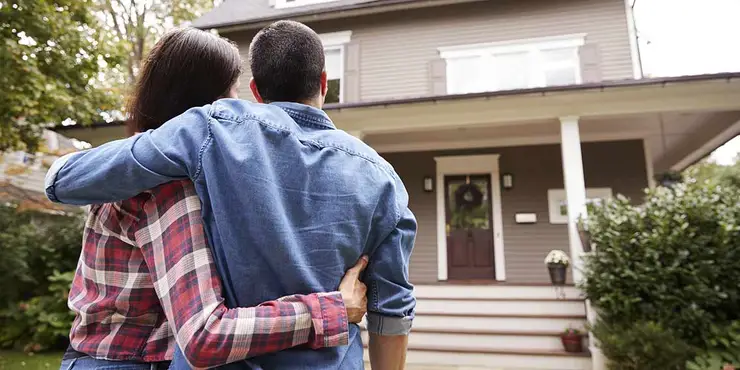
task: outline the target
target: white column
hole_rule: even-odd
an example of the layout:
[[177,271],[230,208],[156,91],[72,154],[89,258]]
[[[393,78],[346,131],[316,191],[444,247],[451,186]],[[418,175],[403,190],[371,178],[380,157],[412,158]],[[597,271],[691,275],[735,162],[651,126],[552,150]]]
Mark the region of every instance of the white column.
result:
[[582,277],[580,271],[583,265],[582,258],[583,251],[580,240],[577,228],[577,223],[580,217],[586,215],[586,195],[579,128],[579,117],[561,117],[561,142],[564,184],[567,201],[569,242],[573,271],[573,278],[576,283],[581,281]]
[[[577,227],[578,220],[582,216],[586,217],[586,193],[579,128],[579,117],[560,117],[561,127],[561,142],[564,182],[567,200],[568,222],[568,229],[571,259],[573,267],[573,280],[579,283],[583,278],[581,271],[583,267],[583,261],[582,257],[583,251]],[[591,353],[593,370],[606,370],[606,360],[596,342],[596,338],[589,332],[589,348]],[[592,324],[597,320],[597,316],[589,301],[585,302],[588,322]]]

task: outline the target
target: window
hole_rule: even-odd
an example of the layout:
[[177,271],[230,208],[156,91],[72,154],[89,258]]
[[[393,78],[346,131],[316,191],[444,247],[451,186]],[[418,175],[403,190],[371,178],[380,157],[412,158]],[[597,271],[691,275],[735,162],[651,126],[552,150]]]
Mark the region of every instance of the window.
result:
[[332,2],[337,0],[275,0],[275,8],[287,8],[304,6],[316,4]]
[[[551,224],[568,224],[567,201],[567,197],[564,189],[548,189],[548,198],[549,220]],[[598,204],[612,197],[612,188],[586,188],[586,205],[591,203]]]
[[447,70],[447,92],[451,94],[460,94],[478,92],[577,84],[581,82],[580,70],[579,49],[584,43],[585,35],[564,36],[499,43],[456,46],[439,49],[441,57],[446,60]]
[[319,35],[324,46],[325,52],[325,69],[327,74],[328,86],[328,90],[325,103],[338,103],[343,100],[342,95],[344,72],[345,46],[350,41],[351,35],[351,31],[345,31],[341,32],[329,33]]

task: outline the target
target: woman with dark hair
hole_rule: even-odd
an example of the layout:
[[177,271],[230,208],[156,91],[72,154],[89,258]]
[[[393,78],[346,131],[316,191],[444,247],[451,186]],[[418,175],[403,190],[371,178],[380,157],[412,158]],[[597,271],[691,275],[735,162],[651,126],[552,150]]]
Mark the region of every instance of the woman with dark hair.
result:
[[[319,348],[346,345],[348,340],[348,322],[359,323],[366,310],[365,286],[357,279],[368,260],[363,259],[345,275],[337,292],[288,296],[250,308],[225,308],[221,285],[206,237],[201,216],[201,205],[192,183],[188,179],[164,184],[125,201],[92,206],[85,226],[83,248],[69,296],[69,304],[76,316],[70,335],[70,346],[61,364],[61,369],[166,369],[178,346],[192,368],[208,368],[299,345]],[[128,107],[130,117],[127,123],[129,134],[154,129],[192,107],[198,107],[226,97],[236,98],[241,67],[240,55],[234,45],[214,35],[195,29],[183,29],[168,33],[152,49],[140,72],[138,81]]]

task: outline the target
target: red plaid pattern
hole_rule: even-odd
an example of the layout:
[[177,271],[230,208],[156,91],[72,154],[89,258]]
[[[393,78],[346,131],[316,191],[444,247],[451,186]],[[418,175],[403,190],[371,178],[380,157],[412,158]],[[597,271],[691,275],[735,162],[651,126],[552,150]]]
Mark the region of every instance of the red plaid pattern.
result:
[[258,307],[227,309],[222,298],[222,288],[204,232],[201,215],[201,204],[190,181],[178,181],[165,184],[123,202],[93,206],[86,224],[83,248],[69,297],[69,307],[77,313],[70,335],[72,347],[78,351],[102,359],[154,362],[172,359],[176,340],[192,367],[207,368],[304,344],[314,349],[348,344],[348,322],[343,302],[338,292],[290,296],[264,303]]

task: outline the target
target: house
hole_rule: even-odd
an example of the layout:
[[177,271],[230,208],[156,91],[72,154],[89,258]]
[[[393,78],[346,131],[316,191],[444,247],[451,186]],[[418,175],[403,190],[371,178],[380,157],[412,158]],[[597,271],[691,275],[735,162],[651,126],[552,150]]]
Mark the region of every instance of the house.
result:
[[[258,29],[278,19],[292,19],[306,23],[320,33],[326,49],[326,66],[330,81],[327,111],[336,124],[376,149],[396,168],[410,192],[410,205],[420,224],[409,273],[419,300],[407,361],[426,369],[440,368],[602,370],[603,360],[593,345],[589,355],[563,353],[558,334],[569,326],[581,326],[586,322],[587,306],[573,286],[564,287],[565,299],[552,288],[543,260],[551,249],[565,249],[576,263],[569,282],[580,279],[578,269],[583,251],[576,230],[577,217],[585,213],[585,203],[621,194],[640,203],[644,188],[654,186],[656,175],[685,168],[740,132],[740,74],[705,75],[643,80],[630,5],[624,0],[228,0],[193,23],[198,28],[214,28],[238,44],[246,60],[249,42]],[[124,135],[121,126],[103,126],[86,129],[66,128],[60,132],[96,144]],[[243,77],[241,96],[247,99],[249,71]]]
[[72,140],[50,130],[44,130],[41,139],[41,147],[39,152],[32,154],[22,151],[16,151],[0,153],[0,205],[12,205],[18,209],[33,210],[49,213],[57,214],[75,211],[80,211],[79,207],[53,203],[47,199],[44,189],[44,178],[51,163],[61,155],[78,150]]

